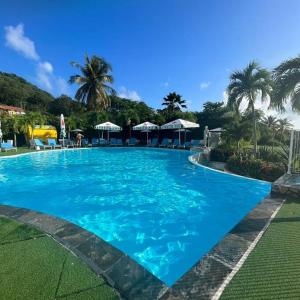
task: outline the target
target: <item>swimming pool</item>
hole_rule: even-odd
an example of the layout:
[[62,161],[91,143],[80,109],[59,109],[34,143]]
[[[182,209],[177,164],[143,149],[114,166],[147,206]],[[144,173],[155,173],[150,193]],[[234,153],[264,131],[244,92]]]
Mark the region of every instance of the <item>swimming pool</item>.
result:
[[265,182],[229,175],[193,165],[187,160],[191,152],[162,149],[131,148],[99,148],[93,149],[42,152],[11,158],[0,159],[0,178],[1,198],[0,203],[33,209],[60,217],[79,225],[92,232],[126,253],[163,281],[170,286],[195,264],[207,252],[266,195],[270,192],[271,185]]

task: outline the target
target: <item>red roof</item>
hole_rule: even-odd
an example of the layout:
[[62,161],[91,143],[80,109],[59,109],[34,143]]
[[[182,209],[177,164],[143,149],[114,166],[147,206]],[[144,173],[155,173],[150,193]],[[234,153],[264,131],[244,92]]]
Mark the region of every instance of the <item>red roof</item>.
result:
[[21,108],[12,106],[5,105],[1,105],[0,103],[0,110],[14,111],[17,112],[25,112],[25,110]]

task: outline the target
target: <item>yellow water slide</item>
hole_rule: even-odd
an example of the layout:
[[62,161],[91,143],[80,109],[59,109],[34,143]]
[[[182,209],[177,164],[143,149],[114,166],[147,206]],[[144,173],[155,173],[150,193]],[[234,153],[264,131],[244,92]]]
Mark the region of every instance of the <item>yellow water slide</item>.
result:
[[33,132],[32,131],[32,127],[30,126],[29,125],[26,137],[27,143],[33,136],[33,138],[37,138],[41,140],[46,142],[48,138],[58,139],[57,138],[57,131],[55,127],[50,125],[44,125],[42,126],[38,125],[34,127]]

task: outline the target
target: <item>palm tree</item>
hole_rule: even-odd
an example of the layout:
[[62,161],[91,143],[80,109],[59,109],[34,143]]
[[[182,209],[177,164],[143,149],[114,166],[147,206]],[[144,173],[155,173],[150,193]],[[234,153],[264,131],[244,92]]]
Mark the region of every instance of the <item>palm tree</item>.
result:
[[276,117],[272,116],[268,116],[264,118],[263,118],[261,122],[263,124],[269,128],[271,130],[272,134],[272,153],[274,149],[275,136],[276,132],[276,131],[278,128],[278,121]]
[[284,136],[285,132],[292,129],[293,127],[293,125],[289,122],[290,121],[286,118],[282,119],[278,119],[278,130],[280,134],[280,141],[282,141]]
[[187,101],[182,99],[182,96],[174,92],[173,93],[169,93],[166,97],[163,98],[163,102],[162,105],[165,106],[166,106],[166,110],[170,113],[173,113],[177,111],[182,111],[182,109],[187,108],[186,102]]
[[115,94],[115,90],[109,85],[113,83],[113,78],[110,73],[112,69],[111,65],[104,60],[104,59],[94,55],[90,59],[86,54],[85,59],[85,64],[83,65],[77,64],[79,63],[71,62],[72,66],[79,68],[81,75],[78,74],[71,76],[69,81],[71,84],[76,83],[80,85],[80,86],[75,95],[75,97],[79,102],[87,104],[88,110],[101,110],[106,108],[110,106],[110,99],[109,94]]
[[284,112],[284,105],[287,101],[291,101],[292,109],[299,112],[300,112],[300,55],[299,55],[293,59],[289,59],[283,62],[277,67],[273,70],[274,84],[274,90],[272,94],[271,102],[271,106],[276,108]]
[[247,110],[252,112],[253,138],[254,150],[255,156],[257,152],[257,136],[256,123],[255,102],[260,94],[260,96],[262,101],[265,101],[270,94],[272,90],[272,82],[271,77],[269,73],[266,69],[261,68],[256,62],[252,62],[243,70],[234,72],[230,77],[230,83],[227,89],[228,96],[228,106],[231,108],[235,107],[239,108],[242,101],[243,100],[248,102],[248,106]]
[[34,137],[33,134],[35,132],[33,132],[36,125],[44,125],[46,120],[46,117],[40,113],[38,112],[28,112],[26,115],[19,118],[19,127],[20,131],[26,134],[31,126],[31,139],[32,141]]

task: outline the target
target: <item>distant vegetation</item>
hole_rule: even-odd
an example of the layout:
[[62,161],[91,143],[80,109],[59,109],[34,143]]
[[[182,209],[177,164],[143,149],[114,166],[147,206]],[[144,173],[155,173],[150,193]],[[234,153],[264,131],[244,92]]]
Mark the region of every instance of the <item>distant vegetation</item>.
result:
[[[295,112],[300,112],[300,56],[286,61],[271,71],[261,67],[255,62],[251,62],[244,70],[236,71],[230,75],[228,89],[228,103],[218,102],[204,102],[202,111],[188,111],[187,101],[180,95],[175,92],[170,93],[161,99],[162,109],[154,109],[150,107],[143,101],[134,101],[117,97],[113,87],[112,67],[102,58],[95,56],[90,58],[86,56],[84,64],[72,63],[81,72],[70,77],[70,83],[78,84],[75,100],[64,94],[56,98],[18,76],[14,74],[0,73],[0,103],[24,108],[27,112],[26,117],[16,117],[2,116],[2,128],[5,138],[10,137],[15,138],[27,130],[27,126],[44,123],[53,125],[59,128],[59,117],[61,113],[65,114],[67,130],[81,128],[90,136],[95,135],[94,126],[108,120],[123,127],[126,137],[132,126],[145,121],[149,121],[159,125],[177,118],[198,122],[200,126],[197,138],[202,138],[202,133],[206,124],[210,129],[221,127],[226,130],[222,135],[222,144],[212,152],[212,159],[228,162],[227,166],[230,170],[241,174],[264,179],[272,180],[285,171],[287,162],[287,150],[289,139],[288,131],[293,127],[288,119],[278,119],[273,116],[265,116],[262,111],[255,109],[255,102],[259,99],[264,100],[271,99],[270,107],[283,111],[286,103],[290,102]],[[240,111],[241,101],[247,102],[248,108],[244,111]],[[275,174],[270,176],[265,173]]]

